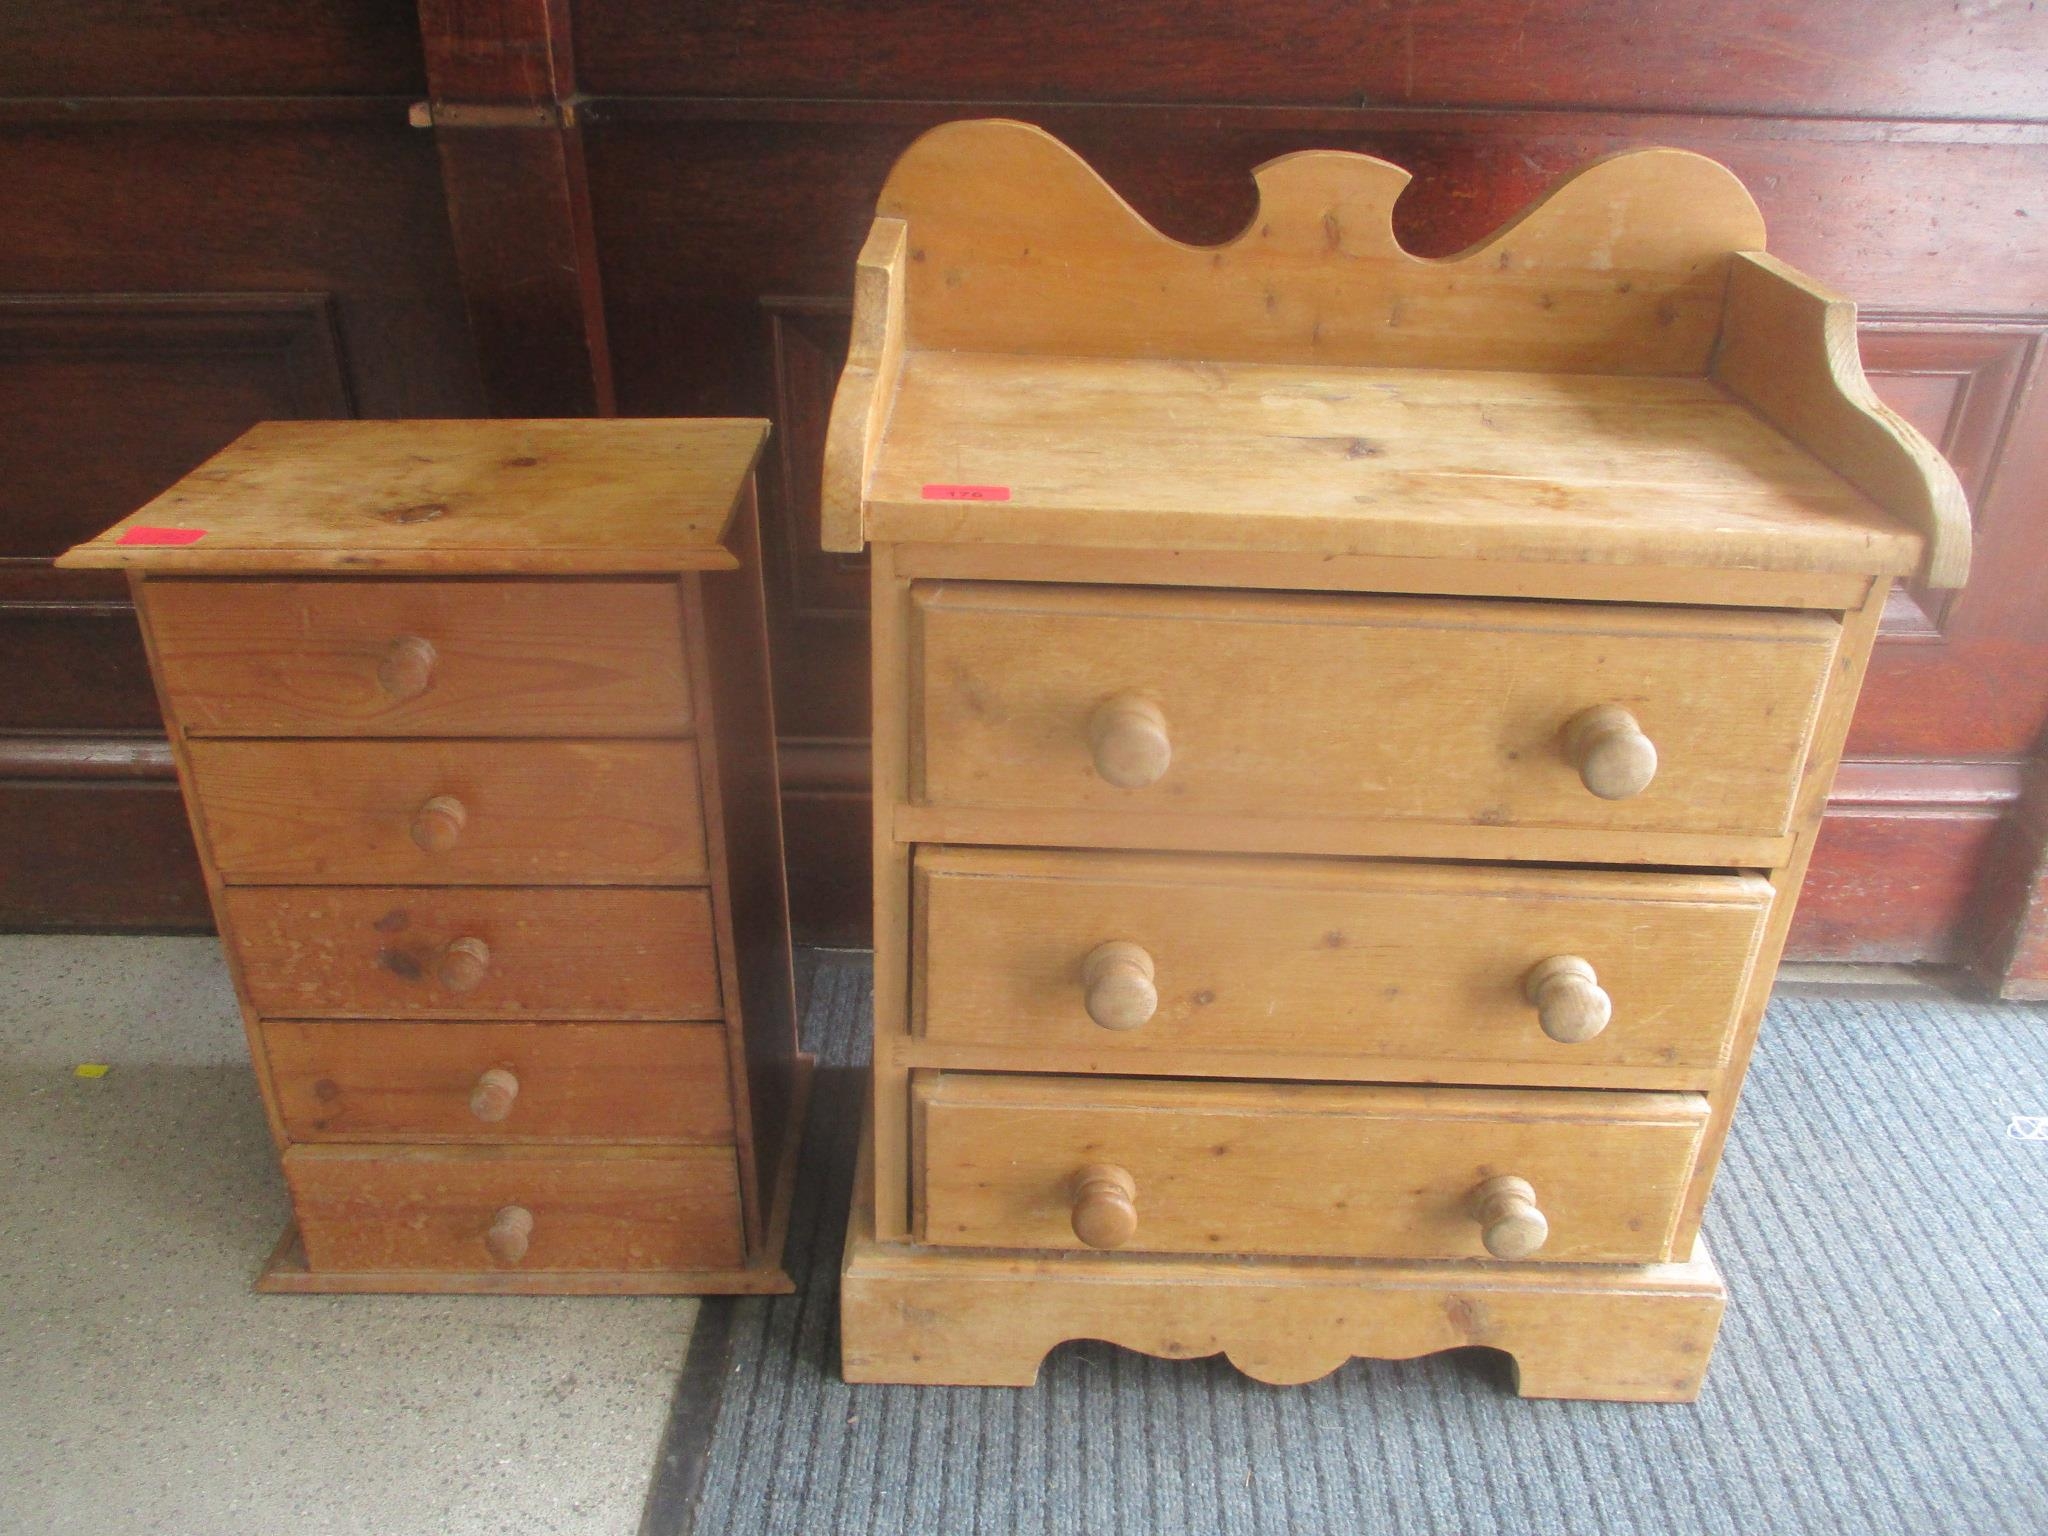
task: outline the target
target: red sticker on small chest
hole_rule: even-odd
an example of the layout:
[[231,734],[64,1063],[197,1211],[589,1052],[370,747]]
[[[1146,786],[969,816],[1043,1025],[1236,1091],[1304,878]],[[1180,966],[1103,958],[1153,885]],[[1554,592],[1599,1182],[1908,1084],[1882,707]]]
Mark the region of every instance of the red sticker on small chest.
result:
[[1005,502],[1011,499],[1011,488],[1001,485],[984,485],[933,483],[921,487],[924,500]]
[[206,530],[201,529],[137,525],[124,530],[115,541],[117,545],[179,546],[195,544],[205,536]]

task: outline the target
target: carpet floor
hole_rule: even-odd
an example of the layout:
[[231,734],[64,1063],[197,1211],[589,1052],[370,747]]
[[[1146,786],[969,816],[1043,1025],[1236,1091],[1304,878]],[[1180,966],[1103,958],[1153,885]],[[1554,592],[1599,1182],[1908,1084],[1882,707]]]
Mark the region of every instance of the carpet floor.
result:
[[685,1379],[700,1437],[648,1511],[651,1536],[802,1533],[1355,1533],[1581,1536],[1591,1533],[2039,1533],[2048,1523],[2048,1138],[2048,1009],[1878,998],[1780,998],[1774,1002],[1709,1216],[1708,1235],[1732,1296],[1703,1398],[1683,1408],[1519,1400],[1510,1394],[1505,1358],[1478,1349],[1395,1363],[1356,1361],[1309,1387],[1266,1388],[1217,1361],[1162,1362],[1086,1341],[1055,1351],[1034,1390],[850,1387],[837,1377],[837,1272],[856,1136],[872,973],[864,961],[826,957],[814,976],[805,1035],[823,1061],[788,1252],[797,1295],[706,1304]]

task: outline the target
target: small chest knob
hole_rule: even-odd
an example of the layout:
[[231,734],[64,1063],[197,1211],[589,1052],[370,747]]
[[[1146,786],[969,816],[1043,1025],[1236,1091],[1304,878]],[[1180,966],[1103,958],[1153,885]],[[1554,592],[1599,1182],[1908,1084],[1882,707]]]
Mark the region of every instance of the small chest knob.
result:
[[1629,711],[1617,705],[1608,704],[1586,709],[1567,723],[1561,736],[1564,749],[1586,789],[1605,800],[1627,799],[1642,793],[1652,783],[1658,767],[1658,750]]
[[1578,956],[1550,956],[1533,967],[1524,978],[1524,993],[1537,1010],[1540,1027],[1553,1040],[1567,1044],[1582,1043],[1600,1034],[1610,1022],[1613,1007],[1609,995],[1600,987],[1593,965]]
[[1157,782],[1171,766],[1172,748],[1163,711],[1151,700],[1125,692],[1104,700],[1092,713],[1089,722],[1090,748],[1095,771],[1104,781],[1121,788],[1142,788]]
[[404,635],[392,641],[378,663],[376,674],[380,688],[394,701],[406,701],[423,695],[431,685],[437,654],[434,645],[423,637]]
[[488,1123],[502,1122],[510,1115],[518,1094],[520,1085],[516,1075],[508,1069],[491,1068],[481,1074],[473,1087],[468,1101],[470,1111],[477,1120]]
[[534,1224],[532,1213],[526,1208],[518,1205],[508,1205],[497,1210],[485,1235],[485,1246],[495,1261],[506,1264],[517,1264],[527,1255]]
[[1158,1005],[1154,963],[1148,952],[1134,942],[1114,941],[1100,945],[1084,958],[1082,972],[1086,1011],[1094,1023],[1103,1028],[1118,1031],[1138,1028],[1153,1017]]
[[1472,1212],[1481,1229],[1482,1243],[1493,1257],[1511,1261],[1527,1259],[1542,1249],[1548,1234],[1547,1220],[1537,1205],[1534,1188],[1525,1180],[1514,1176],[1500,1176],[1487,1180],[1472,1193]]
[[467,815],[465,806],[457,798],[447,795],[436,795],[422,804],[416,812],[410,824],[410,836],[420,849],[430,854],[444,854],[455,846],[466,824]]
[[1073,1180],[1071,1225],[1077,1239],[1091,1248],[1108,1250],[1126,1245],[1136,1233],[1138,1220],[1135,1205],[1135,1181],[1127,1171],[1114,1165],[1100,1164],[1084,1168]]
[[470,992],[481,984],[487,972],[491,958],[490,949],[483,939],[472,937],[462,937],[450,941],[444,948],[436,963],[435,974],[441,985],[453,992]]

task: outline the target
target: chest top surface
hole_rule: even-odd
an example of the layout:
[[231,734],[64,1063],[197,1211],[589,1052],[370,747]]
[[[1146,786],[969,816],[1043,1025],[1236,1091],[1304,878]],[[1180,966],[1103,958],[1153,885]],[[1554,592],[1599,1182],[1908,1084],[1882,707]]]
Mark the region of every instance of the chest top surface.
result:
[[1871,392],[1857,357],[1854,307],[1763,253],[1763,219],[1732,172],[1688,151],[1649,149],[1596,160],[1488,240],[1449,259],[1413,258],[1393,238],[1392,210],[1407,173],[1359,154],[1303,152],[1259,168],[1260,210],[1236,240],[1199,248],[1162,237],[1058,141],[1023,123],[946,124],[914,144],[893,170],[857,270],[853,339],[829,429],[821,520],[828,549],[878,542],[1017,544],[1921,575],[1933,585],[1959,585],[1968,567],[1968,517],[1958,480],[1939,454]]
[[58,560],[65,567],[136,567],[158,574],[367,573],[560,574],[653,573],[734,568],[739,563],[724,541],[769,427],[757,419],[268,422],[258,425],[133,515]]

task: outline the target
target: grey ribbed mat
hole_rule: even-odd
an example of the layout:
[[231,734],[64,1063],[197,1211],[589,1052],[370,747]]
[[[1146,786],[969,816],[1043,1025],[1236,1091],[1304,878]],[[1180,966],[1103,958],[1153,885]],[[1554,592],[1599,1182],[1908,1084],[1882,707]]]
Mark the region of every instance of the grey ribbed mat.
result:
[[825,957],[814,978],[805,1034],[823,1060],[787,1257],[802,1289],[793,1297],[706,1304],[695,1415],[716,1413],[687,1497],[650,1510],[650,1529],[703,1536],[837,1533],[1358,1533],[1545,1536],[1941,1532],[2048,1532],[2048,1142],[2009,1134],[2015,1116],[2048,1116],[2048,1010],[1915,1000],[1781,998],[1774,1003],[1707,1226],[1733,1295],[1705,1392],[1696,1406],[1668,1407],[1524,1401],[1510,1395],[1501,1358],[1476,1349],[1402,1363],[1354,1362],[1313,1386],[1277,1390],[1249,1381],[1218,1361],[1160,1362],[1088,1342],[1055,1351],[1034,1390],[848,1387],[837,1378],[836,1277],[852,1167],[871,970],[852,958]]

